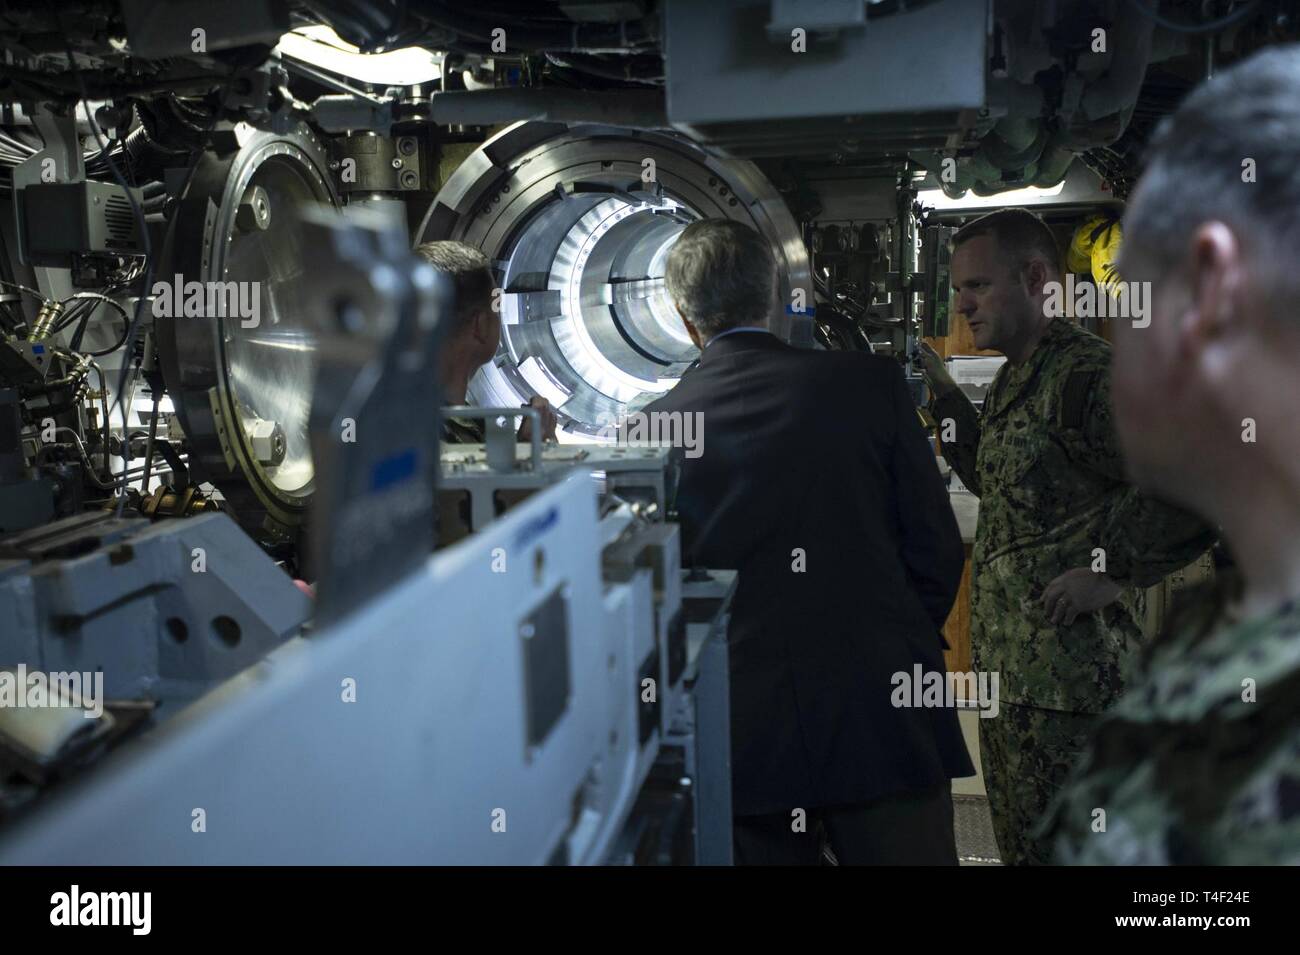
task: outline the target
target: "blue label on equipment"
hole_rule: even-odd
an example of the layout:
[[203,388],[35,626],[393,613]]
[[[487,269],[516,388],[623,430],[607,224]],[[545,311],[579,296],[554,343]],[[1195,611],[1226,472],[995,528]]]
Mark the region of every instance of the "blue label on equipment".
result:
[[534,519],[527,524],[518,532],[515,543],[515,548],[522,548],[555,524],[558,520],[558,510],[552,507],[544,514]]
[[416,473],[417,453],[413,447],[397,454],[381,460],[372,469],[370,484],[370,492],[377,492],[408,479]]

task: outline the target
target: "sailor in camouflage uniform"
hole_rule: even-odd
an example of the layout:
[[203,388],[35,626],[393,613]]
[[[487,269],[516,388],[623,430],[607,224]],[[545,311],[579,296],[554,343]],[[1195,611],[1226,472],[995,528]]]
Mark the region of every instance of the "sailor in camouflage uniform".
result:
[[1126,214],[1120,270],[1127,280],[1150,281],[1155,292],[1150,326],[1118,329],[1114,373],[1118,430],[1134,481],[1191,507],[1220,526],[1240,573],[1208,600],[1176,611],[1124,698],[1102,719],[1073,776],[1050,812],[1045,829],[1061,862],[1136,864],[1300,864],[1300,454],[1300,277],[1294,265],[1300,243],[1300,47],[1269,49],[1217,75],[1190,95],[1155,137],[1146,171]]
[[968,225],[955,235],[952,274],[957,309],[970,323],[978,347],[1001,350],[1009,358],[990,385],[981,415],[952,382],[937,355],[927,350],[925,365],[945,457],[981,503],[972,561],[971,645],[977,671],[999,673],[999,715],[979,721],[981,757],[995,832],[1003,861],[1009,865],[1050,861],[1050,845],[1032,833],[1081,750],[1097,714],[1116,701],[1142,639],[1143,589],[1196,559],[1214,540],[1204,524],[1192,515],[1142,495],[1126,483],[1109,405],[1110,344],[1062,318],[1049,317],[1043,303],[1060,277],[1055,239],[1041,220],[1025,210],[1001,210]]
[[1065,863],[1143,865],[1186,864],[1300,864],[1300,602],[1290,598],[1273,611],[1234,620],[1227,593],[1215,591],[1171,620],[1169,635],[1156,643],[1146,663],[1145,675],[1100,722],[1073,778],[1048,816],[1047,829],[1057,840],[1057,861]]

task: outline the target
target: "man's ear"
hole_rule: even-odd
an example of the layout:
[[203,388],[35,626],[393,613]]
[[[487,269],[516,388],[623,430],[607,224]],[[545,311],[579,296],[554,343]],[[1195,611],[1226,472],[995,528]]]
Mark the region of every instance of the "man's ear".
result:
[[1038,259],[1032,259],[1023,270],[1022,276],[1026,286],[1027,293],[1032,297],[1043,293],[1045,284],[1051,277],[1051,273],[1043,262]]
[[1239,314],[1239,297],[1243,288],[1243,269],[1240,244],[1234,232],[1223,222],[1213,221],[1201,224],[1194,232],[1189,243],[1187,264],[1189,277],[1190,301],[1180,324],[1185,344],[1196,348],[1221,337],[1231,329]]
[[490,309],[483,309],[475,313],[472,324],[472,331],[474,339],[480,343],[486,344],[490,342],[495,346],[499,343],[499,333],[495,342],[493,334],[496,327],[493,318],[493,314]]
[[699,331],[693,323],[683,317],[683,321],[689,336],[696,347],[702,350],[705,345]]
[[703,342],[698,330],[692,322],[685,317],[685,313],[674,299],[673,304],[674,308],[681,319],[687,331],[689,336],[696,347],[702,350],[703,346]]

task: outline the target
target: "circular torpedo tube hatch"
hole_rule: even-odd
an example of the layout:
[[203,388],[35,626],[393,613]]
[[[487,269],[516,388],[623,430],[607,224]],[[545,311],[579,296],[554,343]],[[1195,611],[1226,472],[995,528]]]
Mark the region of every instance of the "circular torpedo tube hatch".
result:
[[[807,254],[796,223],[771,184],[751,162],[717,159],[677,136],[603,126],[524,122],[505,129],[468,157],[444,184],[420,227],[419,242],[453,238],[479,248],[490,258],[501,294],[502,340],[495,357],[469,383],[469,401],[480,406],[516,407],[538,394],[557,408],[561,441],[598,441],[601,427],[668,392],[698,355],[666,291],[663,278],[668,251],[689,222],[704,218],[730,218],[750,225],[770,240],[778,264],[780,302],[791,303],[798,288],[809,306],[813,300]],[[810,344],[810,320],[776,304],[768,325],[774,333],[797,344]]]
[[[238,521],[251,531],[287,538],[304,518],[314,485],[308,426],[317,350],[311,322],[298,303],[311,250],[302,248],[293,211],[301,205],[339,206],[323,143],[304,125],[282,135],[239,125],[239,147],[223,154],[208,151],[200,160],[178,205],[173,239],[158,277],[167,288],[176,284],[174,309],[155,320],[159,357],[165,383],[191,447],[191,468],[221,491]],[[196,294],[202,303],[190,311],[185,308]]]

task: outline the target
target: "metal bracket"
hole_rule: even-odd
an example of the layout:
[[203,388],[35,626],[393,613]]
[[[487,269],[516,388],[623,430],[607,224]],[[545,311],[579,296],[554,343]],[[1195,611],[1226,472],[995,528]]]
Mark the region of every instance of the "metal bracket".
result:
[[443,318],[453,296],[449,281],[411,253],[406,234],[392,219],[364,209],[348,219],[308,207],[302,210],[302,247],[313,249],[305,310],[317,318],[318,365],[309,424],[315,481],[311,518],[312,572],[318,582],[318,622],[339,619],[424,566],[433,550],[439,426],[436,356]]
[[515,417],[529,417],[532,422],[530,431],[531,453],[528,465],[532,470],[540,470],[542,463],[541,415],[539,409],[527,406],[518,408],[459,406],[444,408],[444,414],[449,417],[483,419],[485,423],[485,453],[488,465],[492,470],[507,472],[515,470],[517,466],[516,448],[517,444],[514,422]]

